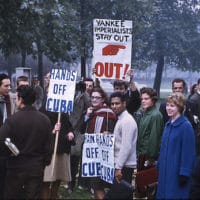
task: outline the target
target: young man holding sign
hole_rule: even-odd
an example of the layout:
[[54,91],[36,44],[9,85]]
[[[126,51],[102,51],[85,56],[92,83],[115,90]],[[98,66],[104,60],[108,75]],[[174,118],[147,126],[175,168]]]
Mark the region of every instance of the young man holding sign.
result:
[[[112,94],[110,98],[111,108],[118,117],[118,120],[115,126],[114,131],[115,141],[114,148],[114,152],[115,174],[115,179],[118,183],[119,182],[123,179],[131,184],[132,182],[132,178],[133,172],[136,167],[137,162],[136,159],[136,144],[138,133],[137,125],[134,119],[128,112],[126,108],[126,100],[125,95],[120,92],[117,92]],[[114,195],[113,197],[117,198],[121,197],[122,199],[126,198],[127,199],[133,199],[133,194],[130,190],[129,194],[125,189],[124,191],[117,189],[113,186],[112,194]]]

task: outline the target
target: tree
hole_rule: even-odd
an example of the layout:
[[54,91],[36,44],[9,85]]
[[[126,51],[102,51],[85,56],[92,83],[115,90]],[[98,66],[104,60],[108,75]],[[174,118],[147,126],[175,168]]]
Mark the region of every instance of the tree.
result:
[[200,54],[198,50],[200,44],[199,39],[199,34],[197,30],[198,23],[197,16],[197,12],[195,8],[197,4],[198,6],[197,1],[184,0],[186,1],[170,0],[166,1],[162,0],[156,0],[151,4],[152,11],[145,30],[141,35],[141,39],[145,45],[144,45],[142,49],[138,51],[137,57],[137,61],[141,62],[143,56],[148,61],[153,61],[157,63],[156,74],[153,87],[159,92],[162,78],[163,67],[165,62],[173,65],[183,70],[199,70],[198,66],[200,63]]

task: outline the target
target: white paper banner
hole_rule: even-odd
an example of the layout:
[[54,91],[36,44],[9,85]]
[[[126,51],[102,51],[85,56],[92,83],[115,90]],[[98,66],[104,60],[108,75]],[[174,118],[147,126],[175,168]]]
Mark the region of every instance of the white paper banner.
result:
[[99,177],[103,180],[107,182],[112,183],[114,178],[114,135],[112,134],[100,134],[102,133],[91,134],[85,133],[85,137],[84,142],[82,154],[82,176],[85,177]]
[[63,112],[65,113],[73,111],[73,105],[75,90],[76,79],[77,75],[77,71],[69,71],[65,69],[52,69],[50,78],[50,82],[47,100],[46,105],[46,110],[54,112]]

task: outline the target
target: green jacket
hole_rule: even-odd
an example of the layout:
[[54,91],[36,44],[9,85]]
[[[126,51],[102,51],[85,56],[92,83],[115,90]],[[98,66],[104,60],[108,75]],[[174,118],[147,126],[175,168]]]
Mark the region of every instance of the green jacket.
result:
[[159,158],[158,157],[160,147],[161,137],[163,129],[163,122],[162,115],[156,107],[155,105],[148,110],[144,112],[139,122],[138,128],[139,126],[137,145],[137,155],[145,155],[150,158],[155,159]]

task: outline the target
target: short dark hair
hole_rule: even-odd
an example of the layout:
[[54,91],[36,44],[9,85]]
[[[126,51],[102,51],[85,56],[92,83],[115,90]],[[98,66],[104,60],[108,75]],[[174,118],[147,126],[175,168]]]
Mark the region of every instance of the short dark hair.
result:
[[183,86],[185,90],[186,84],[186,83],[184,79],[179,78],[175,78],[172,82],[172,89],[175,82],[182,83],[183,83]]
[[8,75],[3,73],[1,73],[0,76],[0,85],[2,85],[2,80],[6,79],[10,79]]
[[144,87],[140,89],[140,93],[141,95],[145,93],[150,96],[151,100],[155,103],[154,104],[157,102],[158,98],[158,94],[156,90],[152,88],[148,87]]
[[17,81],[17,86],[18,86],[20,81],[27,81],[28,83],[29,80],[27,76],[21,75],[23,76],[20,76],[18,77],[16,83]]
[[115,92],[111,94],[110,97],[110,101],[111,103],[111,99],[116,97],[121,98],[119,99],[123,102],[126,102],[126,98],[125,94],[124,94],[120,92]]
[[200,77],[197,82],[197,84],[200,84]]
[[19,98],[20,96],[23,100],[23,103],[26,105],[32,105],[35,101],[36,97],[36,93],[34,89],[30,86],[26,85],[22,85],[18,87],[17,90],[17,94]]
[[128,87],[128,83],[126,81],[122,80],[115,80],[113,84],[114,88],[117,86],[124,86],[126,90]]
[[86,79],[85,77],[83,81],[86,82],[84,81],[89,81],[94,82],[92,78],[86,77]]

